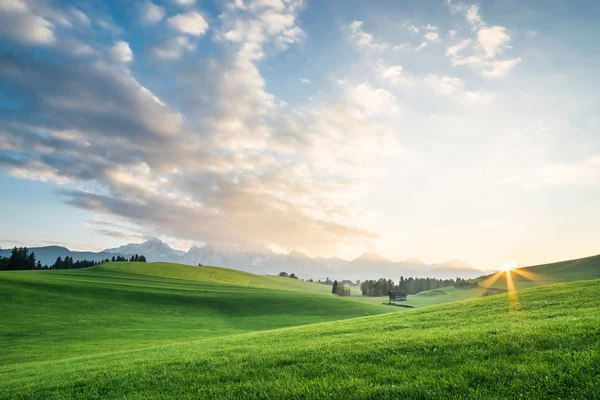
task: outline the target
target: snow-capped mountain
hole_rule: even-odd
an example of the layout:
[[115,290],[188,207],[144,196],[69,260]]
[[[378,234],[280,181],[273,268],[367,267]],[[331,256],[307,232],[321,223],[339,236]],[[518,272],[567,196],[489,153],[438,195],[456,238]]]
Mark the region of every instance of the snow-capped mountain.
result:
[[174,262],[176,259],[178,263],[180,257],[186,254],[186,252],[173,249],[170,246],[158,239],[151,239],[143,243],[132,243],[116,248],[106,249],[102,252],[116,254],[143,254],[149,262]]
[[286,254],[277,254],[266,248],[248,245],[237,246],[233,245],[216,245],[194,246],[186,252],[174,249],[156,238],[143,243],[130,244],[113,249],[108,249],[103,252],[126,254],[144,254],[149,262],[162,261],[179,263],[196,266],[200,264],[230,268],[260,274],[275,275],[280,272],[295,273],[298,277],[324,280],[328,277],[332,279],[377,279],[383,277],[397,280],[401,276],[451,278],[471,278],[484,274],[464,261],[454,260],[439,264],[428,264],[417,258],[411,258],[404,261],[395,262],[375,253],[366,253],[353,260],[349,261],[337,257],[325,258],[313,258],[296,250]]

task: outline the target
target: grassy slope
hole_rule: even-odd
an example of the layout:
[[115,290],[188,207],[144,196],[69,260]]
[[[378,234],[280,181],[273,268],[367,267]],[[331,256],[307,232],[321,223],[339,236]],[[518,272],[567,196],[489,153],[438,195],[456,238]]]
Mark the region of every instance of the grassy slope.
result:
[[48,363],[0,367],[0,397],[33,398],[123,398],[336,398],[340,399],[369,398],[373,399],[474,397],[483,398],[595,398],[600,390],[600,280],[534,288],[519,293],[517,298],[507,294],[397,313],[198,341],[177,345]]
[[[113,263],[109,265],[82,270],[58,271],[17,271],[0,273],[0,305],[1,309],[0,342],[2,346],[0,365],[50,360],[174,343],[208,337],[227,335],[376,314],[389,311],[384,307],[348,302],[336,296],[315,294],[323,285],[300,282],[287,278],[263,277],[236,271],[216,268],[134,263]],[[287,290],[301,288],[308,291]],[[174,279],[187,278],[196,280]]]
[[[535,266],[520,268],[511,274],[516,289],[519,290],[539,286],[584,280],[600,279],[600,255],[591,257]],[[454,287],[446,287],[440,289],[432,290],[409,296],[404,304],[421,307],[446,303],[481,297],[487,288],[458,289]],[[507,290],[506,278],[503,271],[500,277],[489,287]],[[388,301],[384,296],[375,298],[356,298],[364,303],[379,304],[383,301]],[[484,283],[491,275],[474,279],[480,284]],[[530,276],[534,275],[535,279],[531,280],[517,273],[521,271]]]
[[[580,259],[572,260],[517,269],[511,273],[517,290],[537,286],[584,280],[600,279],[600,255]],[[506,279],[499,279],[490,287],[506,289]],[[520,270],[534,279],[529,279],[519,274]],[[478,282],[484,282],[488,277],[482,277],[477,279]]]

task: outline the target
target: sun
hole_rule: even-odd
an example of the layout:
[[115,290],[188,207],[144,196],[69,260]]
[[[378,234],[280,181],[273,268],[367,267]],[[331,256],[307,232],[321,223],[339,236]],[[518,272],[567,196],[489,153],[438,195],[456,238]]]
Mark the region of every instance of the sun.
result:
[[503,265],[502,268],[505,271],[511,271],[512,269],[516,268],[517,264],[516,262],[508,262]]

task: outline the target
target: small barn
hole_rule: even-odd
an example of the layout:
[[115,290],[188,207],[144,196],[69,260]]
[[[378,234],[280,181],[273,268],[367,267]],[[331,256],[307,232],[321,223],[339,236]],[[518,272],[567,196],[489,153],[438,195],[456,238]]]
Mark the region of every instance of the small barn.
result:
[[406,293],[402,290],[391,290],[388,292],[389,300],[390,301],[406,301],[407,297]]

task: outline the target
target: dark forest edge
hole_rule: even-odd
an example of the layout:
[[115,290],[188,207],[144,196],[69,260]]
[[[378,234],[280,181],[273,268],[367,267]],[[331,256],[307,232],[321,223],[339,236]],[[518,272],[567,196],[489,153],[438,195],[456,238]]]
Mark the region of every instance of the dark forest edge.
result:
[[0,271],[23,270],[66,269],[76,269],[85,268],[109,262],[146,262],[145,256],[136,254],[128,258],[122,256],[118,256],[99,261],[82,260],[74,261],[72,257],[67,256],[63,259],[59,256],[53,265],[42,265],[40,261],[36,259],[34,251],[30,252],[27,247],[18,248],[14,246],[9,257],[0,257]]

